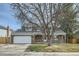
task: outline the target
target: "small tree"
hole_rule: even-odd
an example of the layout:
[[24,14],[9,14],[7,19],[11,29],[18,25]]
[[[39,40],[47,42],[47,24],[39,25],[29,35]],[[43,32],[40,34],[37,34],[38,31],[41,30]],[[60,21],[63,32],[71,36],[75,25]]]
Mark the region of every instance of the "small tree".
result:
[[62,13],[60,22],[61,26],[61,29],[65,32],[67,33],[67,39],[72,39],[73,37],[74,32],[73,34],[73,32],[77,29],[76,26],[77,28],[76,24],[76,20],[77,22],[76,17],[79,11],[77,9],[77,5],[75,4],[63,4],[62,9]]

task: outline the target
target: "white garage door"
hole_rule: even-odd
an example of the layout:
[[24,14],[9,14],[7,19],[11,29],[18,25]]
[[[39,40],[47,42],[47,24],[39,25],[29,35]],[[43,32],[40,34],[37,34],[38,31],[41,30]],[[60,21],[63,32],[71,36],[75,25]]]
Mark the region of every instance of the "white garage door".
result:
[[31,43],[31,36],[14,36],[13,43]]

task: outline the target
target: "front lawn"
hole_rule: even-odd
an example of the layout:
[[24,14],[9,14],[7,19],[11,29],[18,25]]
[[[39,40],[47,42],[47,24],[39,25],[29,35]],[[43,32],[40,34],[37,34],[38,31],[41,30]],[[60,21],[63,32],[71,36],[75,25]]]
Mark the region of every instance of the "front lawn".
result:
[[52,44],[51,46],[47,46],[47,44],[33,44],[29,46],[25,51],[30,52],[79,52],[79,44]]

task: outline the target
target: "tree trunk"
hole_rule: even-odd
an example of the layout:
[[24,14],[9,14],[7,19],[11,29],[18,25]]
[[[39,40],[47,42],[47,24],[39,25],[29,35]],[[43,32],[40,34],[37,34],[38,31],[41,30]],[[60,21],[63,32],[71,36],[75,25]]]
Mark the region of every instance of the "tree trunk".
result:
[[49,39],[48,42],[48,46],[51,46],[51,43]]
[[49,34],[47,37],[48,42],[48,46],[51,46],[51,39]]
[[50,45],[51,47],[51,41],[50,32],[50,28],[49,30],[48,26],[46,26],[45,31],[45,33],[46,37],[45,37],[47,41],[49,47]]

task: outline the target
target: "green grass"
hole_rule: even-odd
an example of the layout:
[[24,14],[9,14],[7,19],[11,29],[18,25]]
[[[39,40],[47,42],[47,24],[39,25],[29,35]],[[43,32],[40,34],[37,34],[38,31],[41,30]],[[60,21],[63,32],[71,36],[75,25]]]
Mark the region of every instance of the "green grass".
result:
[[43,50],[43,48],[46,48],[48,46],[46,45],[42,44],[44,45],[38,44],[32,44],[34,45],[30,45],[26,50],[27,51],[32,51],[39,52]]
[[28,51],[35,52],[79,52],[79,44],[52,44],[51,46],[47,46],[47,44],[33,44],[29,46],[25,51],[26,51],[30,52]]

